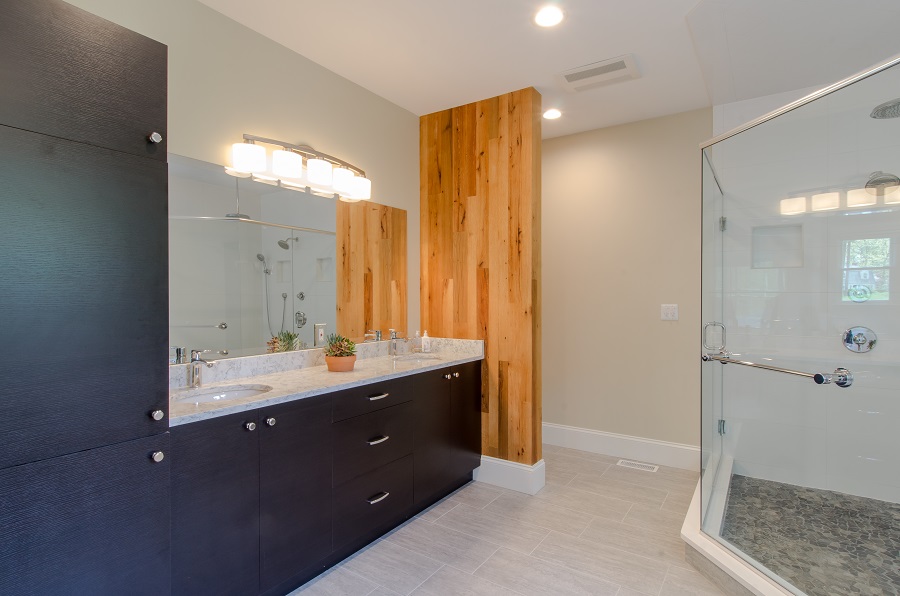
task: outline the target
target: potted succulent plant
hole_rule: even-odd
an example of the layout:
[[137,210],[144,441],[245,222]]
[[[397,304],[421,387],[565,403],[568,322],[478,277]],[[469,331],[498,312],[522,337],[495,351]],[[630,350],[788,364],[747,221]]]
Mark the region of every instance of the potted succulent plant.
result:
[[355,343],[339,334],[330,334],[327,339],[327,344],[324,350],[325,358],[328,370],[335,372],[343,372],[352,371],[356,360]]

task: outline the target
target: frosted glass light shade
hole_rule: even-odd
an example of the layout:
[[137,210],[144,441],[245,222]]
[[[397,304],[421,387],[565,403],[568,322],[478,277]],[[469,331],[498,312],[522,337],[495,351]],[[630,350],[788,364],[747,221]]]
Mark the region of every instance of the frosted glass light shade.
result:
[[320,159],[312,158],[307,160],[307,166],[308,180],[313,184],[329,186],[332,184],[333,174],[333,169],[332,164],[327,161]]
[[235,171],[246,173],[260,173],[266,171],[266,151],[264,146],[247,143],[236,143],[232,145],[232,166]]
[[302,156],[296,153],[284,150],[277,150],[273,152],[272,163],[272,171],[276,177],[298,179],[302,177]]
[[333,185],[335,192],[341,195],[349,195],[353,193],[355,189],[355,175],[351,170],[341,167],[333,169]]
[[877,196],[871,194],[864,188],[860,189],[855,189],[847,191],[847,207],[858,207],[875,205],[877,202]]
[[367,200],[371,199],[371,182],[369,179],[362,177],[355,177],[354,180],[353,198],[361,200]]
[[780,202],[780,213],[783,215],[792,215],[801,214],[806,212],[806,197],[793,197],[795,198],[782,199]]
[[811,199],[811,207],[813,211],[821,211],[837,209],[840,207],[840,194],[837,192],[814,194]]

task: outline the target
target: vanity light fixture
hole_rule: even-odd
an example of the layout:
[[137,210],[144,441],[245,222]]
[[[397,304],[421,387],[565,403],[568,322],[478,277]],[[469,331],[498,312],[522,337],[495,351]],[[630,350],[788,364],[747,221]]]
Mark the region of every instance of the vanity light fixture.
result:
[[543,114],[543,119],[554,120],[560,118],[562,114],[560,110],[555,108],[547,109]]
[[869,193],[866,188],[848,190],[846,195],[847,205],[848,208],[855,207],[860,207],[876,205],[878,197]]
[[558,6],[552,5],[547,5],[540,9],[535,16],[534,20],[536,24],[542,27],[552,27],[557,25],[564,19],[564,13]]
[[811,205],[812,211],[822,211],[838,209],[840,206],[840,192],[827,192],[813,195],[811,198]]
[[[371,199],[371,183],[363,170],[349,163],[305,145],[297,145],[253,135],[243,134],[243,142],[232,145],[232,165],[224,168],[232,176],[249,178],[255,181],[293,190],[301,191],[349,202]],[[264,144],[279,146],[272,154],[271,169],[267,167],[267,153]]]
[[792,198],[782,199],[780,202],[780,213],[783,215],[794,215],[801,214],[806,212],[806,197],[794,197]]

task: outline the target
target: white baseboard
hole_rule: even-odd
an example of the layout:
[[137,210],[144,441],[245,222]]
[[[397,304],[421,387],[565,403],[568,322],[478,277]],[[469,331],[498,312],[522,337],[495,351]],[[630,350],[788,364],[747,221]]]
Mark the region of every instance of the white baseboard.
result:
[[486,483],[531,495],[535,494],[543,488],[545,483],[545,465],[543,459],[532,465],[518,463],[482,455],[480,467],[474,470],[472,478],[476,481]]
[[700,451],[699,447],[599,431],[544,422],[543,427],[543,443],[601,454],[616,456],[661,465],[696,471],[700,470]]

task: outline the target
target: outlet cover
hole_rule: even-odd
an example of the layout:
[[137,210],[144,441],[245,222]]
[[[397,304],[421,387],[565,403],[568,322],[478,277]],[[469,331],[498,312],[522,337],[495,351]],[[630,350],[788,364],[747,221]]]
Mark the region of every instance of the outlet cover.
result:
[[661,320],[674,321],[678,320],[678,304],[661,304]]

